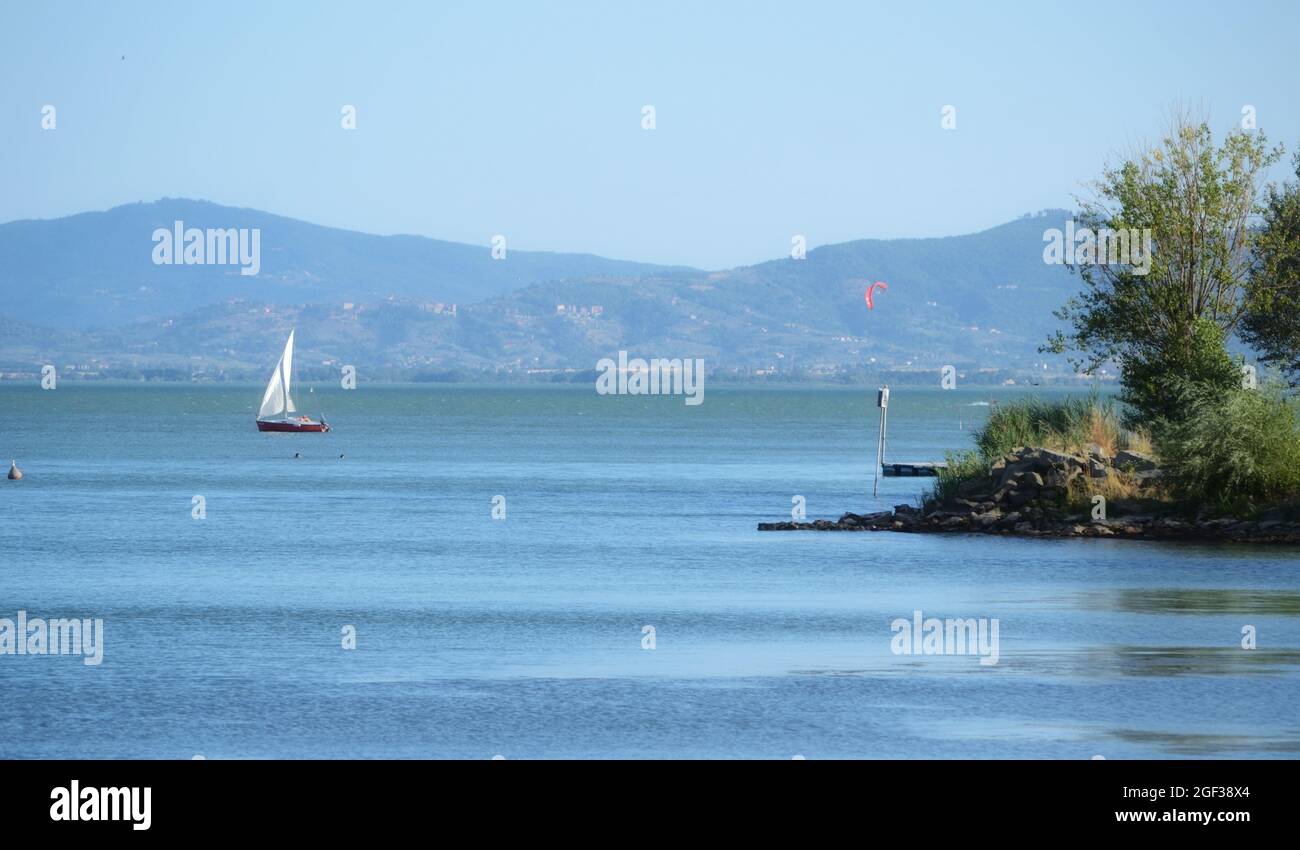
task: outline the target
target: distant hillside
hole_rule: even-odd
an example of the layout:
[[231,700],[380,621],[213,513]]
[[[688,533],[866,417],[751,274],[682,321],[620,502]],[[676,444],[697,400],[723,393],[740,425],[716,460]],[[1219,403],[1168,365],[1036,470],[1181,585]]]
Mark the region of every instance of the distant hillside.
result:
[[[255,210],[226,207],[204,201],[165,199],[50,220],[23,220],[0,225],[0,314],[47,327],[78,328],[107,327],[180,315],[237,297],[275,304],[366,302],[393,297],[465,303],[484,300],[536,282],[601,274],[639,275],[664,267],[586,255],[507,250],[506,260],[492,260],[488,233],[480,247],[413,236],[377,236],[324,227]],[[155,265],[152,260],[154,229],[171,229],[178,219],[187,227],[261,229],[261,270],[257,276],[242,276],[234,265]]]
[[[4,292],[0,313],[18,321],[0,342],[0,366],[13,370],[41,362],[183,369],[192,372],[266,371],[291,327],[297,326],[301,368],[349,363],[375,371],[591,369],[596,360],[622,349],[644,356],[704,357],[709,368],[824,374],[856,369],[935,368],[947,362],[965,369],[1041,371],[1044,358],[1036,349],[1057,324],[1051,313],[1079,288],[1078,280],[1064,268],[1042,262],[1043,229],[1062,226],[1070,213],[1052,210],[969,235],[931,239],[863,240],[817,248],[801,260],[787,258],[721,272],[649,266],[582,256],[509,252],[506,260],[490,260],[489,249],[408,237],[380,237],[330,230],[261,213],[186,201],[167,201],[49,222],[18,222],[0,227]],[[262,226],[262,274],[243,278],[235,267],[153,266],[148,233],[176,217],[196,226]],[[874,280],[887,283],[869,311],[863,294]],[[25,268],[27,284],[16,284],[15,270]],[[59,258],[36,272],[43,256]]]
[[[612,347],[700,354],[725,365],[786,369],[876,361],[897,366],[951,363],[994,368],[1027,367],[1044,359],[1036,350],[1057,323],[1051,313],[1079,288],[1078,280],[1062,266],[1048,266],[1042,261],[1043,229],[1062,226],[1069,212],[1050,211],[970,235],[935,239],[864,240],[817,248],[803,260],[783,259],[723,272],[652,274],[633,279],[576,280],[538,284],[475,307],[472,316],[493,315],[484,322],[482,346],[550,366],[586,361]],[[605,308],[600,320],[575,321],[554,317],[555,304],[600,304]],[[877,293],[873,310],[864,303],[865,290],[875,280],[889,287]]]

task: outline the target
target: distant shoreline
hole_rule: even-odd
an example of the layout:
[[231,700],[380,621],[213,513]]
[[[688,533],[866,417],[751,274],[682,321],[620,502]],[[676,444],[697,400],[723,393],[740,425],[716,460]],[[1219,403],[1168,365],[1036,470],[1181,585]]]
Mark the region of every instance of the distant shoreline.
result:
[[[823,380],[768,378],[742,378],[716,377],[710,373],[705,379],[711,387],[748,387],[873,390],[884,384],[898,390],[939,390],[938,379],[927,382],[882,379],[846,380]],[[374,386],[538,386],[577,387],[594,386],[598,372],[582,372],[583,378],[559,379],[541,376],[469,376],[455,379],[410,377],[402,378],[363,378],[366,384]],[[97,386],[259,386],[265,384],[265,375],[250,373],[219,378],[213,377],[90,377],[67,371],[59,375],[60,385]],[[954,390],[959,391],[975,389],[1011,392],[1061,391],[1084,391],[1097,388],[1104,392],[1119,389],[1116,381],[1086,379],[1014,383],[965,381]],[[337,375],[325,376],[296,377],[295,385],[310,387],[338,386],[339,379]],[[0,387],[39,385],[41,380],[39,372],[16,377],[0,376]]]

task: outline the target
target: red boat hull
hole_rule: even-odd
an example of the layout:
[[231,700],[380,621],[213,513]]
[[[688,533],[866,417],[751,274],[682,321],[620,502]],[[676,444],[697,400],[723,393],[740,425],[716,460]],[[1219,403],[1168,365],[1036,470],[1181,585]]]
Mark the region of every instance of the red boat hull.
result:
[[264,432],[312,432],[321,433],[331,431],[330,427],[327,423],[308,420],[304,421],[270,421],[256,420],[258,430]]

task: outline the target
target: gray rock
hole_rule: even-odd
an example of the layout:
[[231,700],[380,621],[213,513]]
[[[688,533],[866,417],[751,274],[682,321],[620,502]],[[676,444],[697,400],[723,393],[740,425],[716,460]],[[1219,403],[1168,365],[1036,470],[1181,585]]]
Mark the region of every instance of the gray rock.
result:
[[1065,470],[1055,469],[1049,470],[1043,478],[1045,486],[1059,488],[1066,488],[1079,474],[1079,470],[1072,466]]
[[1037,497],[1037,492],[1028,490],[1021,490],[1017,489],[1010,492],[1004,501],[1012,507],[1020,507],[1026,505]]
[[958,486],[957,492],[958,496],[967,497],[984,492],[991,488],[993,483],[991,479],[980,477],[961,482]]
[[1130,450],[1122,450],[1115,455],[1113,465],[1117,468],[1135,472],[1143,472],[1156,469],[1158,465],[1154,457],[1143,453]]
[[1035,468],[1035,464],[1032,462],[1019,461],[1012,463],[1008,463],[1004,468],[1000,477],[1000,482],[1005,482]]
[[1064,467],[1072,464],[1081,466],[1086,463],[1086,458],[1075,455],[1048,449],[1039,449],[1039,456],[1053,465]]

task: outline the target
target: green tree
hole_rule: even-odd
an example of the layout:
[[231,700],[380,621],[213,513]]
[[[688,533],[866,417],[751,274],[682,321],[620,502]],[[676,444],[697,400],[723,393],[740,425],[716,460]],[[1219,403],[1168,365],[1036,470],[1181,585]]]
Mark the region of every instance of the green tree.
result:
[[1160,345],[1143,346],[1139,356],[1127,355],[1122,357],[1122,399],[1129,409],[1128,420],[1130,425],[1141,423],[1156,425],[1182,419],[1191,412],[1186,402],[1185,386],[1189,384],[1224,392],[1239,388],[1243,379],[1240,365],[1233,361],[1224,344],[1224,331],[1208,317],[1198,317],[1193,321],[1189,337],[1171,336]]
[[1182,395],[1173,389],[1173,379],[1194,379],[1225,388],[1239,384],[1240,376],[1222,345],[1243,317],[1257,231],[1250,224],[1261,208],[1259,182],[1264,171],[1282,155],[1280,149],[1269,149],[1263,133],[1231,130],[1217,147],[1208,124],[1177,115],[1160,145],[1144,150],[1103,172],[1093,200],[1080,199],[1079,224],[1094,230],[1149,232],[1151,253],[1148,263],[1073,264],[1085,287],[1056,314],[1070,329],[1052,336],[1043,350],[1079,355],[1070,361],[1087,373],[1112,360],[1120,365],[1125,402],[1131,407],[1130,423],[1179,418],[1182,414]]
[[[1255,248],[1255,263],[1248,287],[1247,309],[1242,321],[1241,336],[1261,353],[1261,359],[1279,367],[1293,386],[1300,386],[1300,182],[1270,187]],[[1300,179],[1300,151],[1293,160],[1296,174]]]

